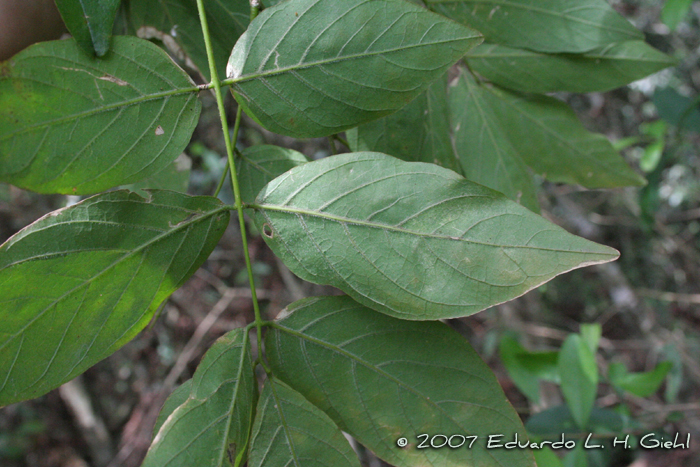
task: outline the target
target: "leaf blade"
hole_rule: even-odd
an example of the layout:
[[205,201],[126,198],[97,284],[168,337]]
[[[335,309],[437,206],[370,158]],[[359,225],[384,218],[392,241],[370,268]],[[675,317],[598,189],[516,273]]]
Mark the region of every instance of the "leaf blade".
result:
[[[186,0],[140,0],[135,2],[130,2],[130,16],[137,29],[151,27],[172,37],[176,41],[206,79],[211,80],[204,39],[201,30],[196,3]],[[226,61],[237,40],[249,25],[250,6],[245,0],[203,0],[208,22],[213,52],[219,77],[225,76]]]
[[98,3],[89,1],[85,2],[78,0],[57,0],[56,5],[68,29],[79,45],[87,54],[102,57],[108,52],[112,30],[120,0],[104,0]]
[[219,338],[206,353],[194,374],[187,399],[168,416],[156,435],[142,466],[190,466],[195,458],[197,465],[218,467],[234,465],[233,459],[244,458],[253,420],[257,383],[254,375],[247,330],[239,328]]
[[494,88],[483,87],[483,95],[494,114],[501,128],[505,129],[503,136],[509,140],[524,162],[536,172],[551,181],[582,185],[588,188],[611,188],[625,186],[644,186],[647,182],[628,165],[605,136],[590,132],[583,126],[571,108],[562,102],[550,96],[521,95]]
[[242,200],[246,203],[253,203],[261,189],[276,177],[295,167],[308,162],[306,156],[294,150],[272,145],[257,145],[245,149],[242,153],[241,161],[237,164],[237,168]]
[[563,272],[586,265],[613,260],[619,255],[616,251],[573,236],[496,192],[466,180],[454,172],[431,164],[404,162],[379,153],[349,153],[309,163],[292,169],[268,184],[256,199],[254,218],[266,242],[294,273],[308,281],[338,287],[363,304],[396,317],[415,320],[430,320],[467,315],[518,296]]
[[196,96],[197,89],[191,79],[158,47],[146,41],[130,37],[121,36],[114,39],[112,50],[104,59],[92,59],[84,55],[73,41],[55,41],[36,44],[4,63],[0,77],[0,180],[41,193],[87,194],[138,181],[163,169],[181,153],[187,144],[196,125],[201,106]]
[[360,467],[359,460],[339,429],[330,418],[296,391],[277,379],[273,378],[267,380],[258,404],[257,413],[251,441],[251,450],[249,460],[251,467],[268,467],[291,464],[296,467],[320,467],[331,466]]
[[363,125],[345,132],[352,152],[369,151],[385,153],[406,161],[414,161],[434,163],[462,174],[461,165],[454,151],[450,137],[450,128],[447,93],[447,76],[443,76],[430,85],[426,91],[409,104],[397,112],[374,122]]
[[165,401],[154,426],[153,433],[154,438],[169,416],[180,406],[186,402],[189,397],[191,390],[192,379],[189,379],[176,388]]
[[[493,374],[463,338],[441,322],[415,323],[384,316],[362,306],[347,297],[326,297],[302,300],[291,305],[287,317],[275,323],[273,330],[265,336],[269,362],[276,375],[329,415],[343,430],[347,431],[381,458],[396,466],[416,466],[427,465],[458,466],[535,465],[527,450],[487,450],[484,446],[488,434],[503,433],[507,438],[518,432],[520,439],[527,439],[519,418],[506,399]],[[474,434],[482,438],[470,449],[416,449],[417,435],[422,433]],[[408,438],[408,447],[400,448],[395,444],[400,437]]]
[[[518,91],[538,93],[542,94],[561,91],[581,93],[608,91],[625,85],[676,64],[675,59],[658,51],[642,41],[627,41],[592,50],[579,55],[569,54],[547,54],[492,44],[483,44],[471,52],[467,57],[470,67],[479,74],[498,85]],[[518,69],[518,73],[512,73],[514,68]]]
[[435,11],[478,30],[482,32],[487,41],[504,45],[544,52],[566,52],[581,53],[617,42],[643,39],[643,34],[617,13],[603,0],[426,0],[426,4]]
[[521,155],[519,143],[513,143],[509,137],[509,128],[501,125],[497,115],[494,111],[491,97],[484,87],[476,82],[466,70],[461,69],[458,78],[450,83],[449,96],[450,124],[452,128],[453,146],[459,158],[465,178],[500,192],[535,212],[539,212],[539,204],[532,177]]
[[561,389],[572,416],[581,430],[586,429],[595,401],[599,376],[596,363],[595,356],[586,342],[579,336],[574,334],[569,336],[560,350],[558,364],[561,377]]
[[[172,192],[153,191],[149,201],[127,191],[116,191],[90,198],[74,206],[49,214],[13,236],[0,247],[0,282],[3,328],[0,332],[0,404],[7,404],[41,395],[79,374],[126,343],[145,327],[161,303],[199,267],[213,249],[228,223],[229,214],[217,199],[206,197],[192,197]],[[25,341],[36,343],[32,348],[24,345]]]
[[300,138],[330,135],[394,112],[419,95],[427,86],[480,40],[478,33],[413,4],[394,0],[347,0],[341,5],[332,0],[288,0],[265,10],[254,20],[233,49],[227,68],[227,75],[233,84],[232,91],[246,112],[269,130]]

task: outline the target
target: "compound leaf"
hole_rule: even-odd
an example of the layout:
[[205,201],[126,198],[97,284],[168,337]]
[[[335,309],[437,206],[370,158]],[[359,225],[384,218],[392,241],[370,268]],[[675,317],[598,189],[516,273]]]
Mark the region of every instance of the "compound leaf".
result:
[[272,145],[256,145],[245,149],[242,153],[241,161],[237,163],[237,168],[242,200],[246,203],[252,203],[262,188],[276,177],[295,167],[308,162],[306,156],[294,150]]
[[0,247],[0,352],[0,405],[37,397],[71,379],[121,347],[146,326],[161,303],[191,276],[212,251],[228,224],[229,213],[216,198],[192,197],[174,192],[152,191],[148,200],[128,191],[115,191],[90,198],[75,205],[49,214],[17,233]]
[[108,52],[114,23],[120,0],[102,0],[98,1],[70,0],[56,0],[56,5],[66,26],[80,47],[89,55],[103,56]]
[[460,163],[455,154],[450,137],[449,111],[447,97],[447,75],[432,83],[424,93],[396,113],[345,132],[352,151],[374,151],[388,154],[403,160],[435,163],[460,173],[462,172]]
[[580,53],[618,42],[643,39],[643,35],[621,16],[604,0],[425,0],[426,4],[435,11],[480,31],[488,42],[543,52],[567,52]]
[[236,459],[245,457],[250,430],[253,420],[257,384],[253,371],[247,329],[236,329],[218,339],[204,356],[191,381],[188,397],[165,420],[154,439],[142,467],[165,466],[193,466],[212,467],[233,466]]
[[540,93],[563,91],[582,93],[608,91],[628,84],[675,64],[676,60],[641,41],[629,41],[598,48],[582,54],[549,54],[491,44],[484,44],[470,52],[467,58],[471,69],[498,85],[518,91]]
[[176,159],[186,146],[196,125],[201,107],[192,80],[157,46],[145,40],[125,36],[114,38],[112,50],[102,59],[90,58],[80,51],[73,40],[38,43],[15,56],[0,67],[0,181],[42,193],[87,194],[138,181],[158,172]]
[[[440,321],[419,323],[395,319],[375,312],[346,297],[307,298],[289,306],[289,316],[275,323],[273,330],[266,335],[266,348],[269,362],[275,375],[329,415],[337,425],[390,464],[402,467],[431,465],[438,466],[535,466],[529,450],[485,450],[486,436],[497,433],[512,441],[515,432],[522,441],[527,438],[522,424],[491,371],[464,339]],[[421,435],[475,435],[480,437],[468,450],[470,439],[453,438],[452,445],[467,442],[459,449],[420,449]],[[406,438],[407,445],[400,447],[400,438]],[[438,437],[438,443],[446,442]]]
[[509,138],[510,128],[502,125],[493,109],[492,96],[470,76],[466,70],[461,69],[459,77],[450,83],[449,96],[450,120],[452,128],[454,148],[459,157],[465,178],[496,190],[536,212],[540,211],[532,176],[520,154],[521,141],[512,142]]
[[256,418],[252,436],[249,463],[250,467],[275,467],[279,466],[310,467],[360,467],[359,460],[340,430],[326,414],[312,404],[296,391],[277,379],[273,378],[267,380],[258,404]]
[[609,188],[625,186],[645,186],[645,179],[632,170],[604,135],[590,132],[583,126],[574,112],[568,105],[552,97],[533,95],[520,95],[491,87],[480,86],[481,95],[497,119],[502,137],[507,138],[525,163],[535,171],[551,181],[582,185],[588,188]]
[[[207,80],[211,80],[204,39],[201,28],[196,2],[191,0],[140,0],[130,2],[130,18],[137,29],[150,27],[172,37],[192,61]],[[250,5],[247,0],[203,0],[205,8],[214,57],[219,77],[224,76],[228,57],[237,40],[249,25]]]
[[267,243],[294,273],[308,281],[338,287],[360,302],[381,312],[410,320],[431,320],[469,315],[516,297],[562,273],[583,266],[611,261],[618,257],[617,251],[570,234],[496,192],[467,180],[454,172],[432,164],[402,161],[379,153],[362,152],[344,154],[301,165],[270,182],[259,194],[255,206],[255,220]]
[[387,115],[403,107],[422,92],[450,66],[481,41],[481,36],[474,31],[414,4],[398,0],[289,0],[266,9],[254,20],[233,49],[227,68],[227,76],[232,79],[234,95],[245,111],[267,129],[291,136],[303,138],[329,135]]

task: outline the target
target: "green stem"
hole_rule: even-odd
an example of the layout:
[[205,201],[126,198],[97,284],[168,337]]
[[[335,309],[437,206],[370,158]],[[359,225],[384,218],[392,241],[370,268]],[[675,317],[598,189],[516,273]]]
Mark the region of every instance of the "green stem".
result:
[[351,149],[347,140],[341,137],[337,134],[335,134],[331,136],[333,137],[333,138],[345,146],[349,149]]
[[331,152],[332,155],[336,155],[337,154],[337,150],[335,144],[334,138],[331,136],[329,136],[328,139]]
[[259,13],[261,9],[261,1],[259,0],[250,0],[250,8],[251,6],[250,19],[251,21],[255,19]]
[[220,193],[228,174],[228,160],[224,168],[221,176],[213,196],[218,197]]
[[[211,77],[220,117],[227,153],[228,161],[235,201],[235,208],[238,214],[239,223],[242,240],[242,244],[252,298],[255,317],[255,326],[257,330],[257,342],[260,354],[262,346],[262,328],[264,322],[261,317],[248,246],[246,228],[240,191],[234,160],[234,148],[229,133],[220,81],[217,73],[209,29],[204,7],[203,0],[197,0],[197,4],[209,65]],[[236,142],[240,125],[242,111],[242,107],[239,105],[235,122],[233,140]],[[267,374],[271,372],[262,358],[260,362]]]

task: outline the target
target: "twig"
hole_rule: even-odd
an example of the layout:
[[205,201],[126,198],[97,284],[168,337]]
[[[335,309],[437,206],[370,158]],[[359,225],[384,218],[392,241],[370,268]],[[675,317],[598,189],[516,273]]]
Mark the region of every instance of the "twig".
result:
[[649,289],[641,288],[637,288],[636,291],[639,295],[663,301],[694,304],[700,305],[700,294],[689,294],[683,293],[665,292]]
[[91,401],[82,381],[82,377],[79,376],[74,379],[62,385],[59,389],[59,393],[62,399],[67,406],[74,417],[83,438],[88,446],[95,466],[100,467],[105,466],[109,463],[113,456],[113,448],[110,436],[102,419],[93,409]]
[[180,354],[174,365],[165,380],[163,384],[162,392],[170,393],[176,382],[192,358],[204,337],[221,315],[228,307],[233,300],[239,295],[237,289],[228,289],[214,306],[203,320],[198,325],[194,333]]

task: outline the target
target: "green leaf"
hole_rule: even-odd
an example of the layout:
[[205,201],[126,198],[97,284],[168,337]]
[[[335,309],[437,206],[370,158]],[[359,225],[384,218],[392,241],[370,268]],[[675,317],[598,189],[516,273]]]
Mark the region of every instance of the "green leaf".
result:
[[595,48],[618,42],[643,39],[642,33],[633,27],[628,21],[613,10],[605,0],[425,0],[426,4],[435,11],[480,31],[488,42],[543,52],[586,52]]
[[662,22],[668,26],[671,31],[675,30],[679,23],[685,19],[687,15],[693,0],[665,0],[661,15]]
[[593,323],[589,324],[582,323],[580,326],[580,334],[581,338],[589,347],[592,353],[594,354],[597,352],[602,334],[602,329],[601,325],[597,323]]
[[[472,465],[481,467],[502,466],[535,466],[529,450],[485,449],[486,436],[496,433],[511,441],[516,433],[521,441],[527,439],[519,418],[505,397],[494,375],[464,339],[445,324],[438,322],[415,323],[388,317],[361,306],[348,297],[326,297],[302,300],[289,306],[289,316],[274,324],[274,329],[266,334],[266,350],[270,366],[277,377],[285,382],[326,413],[338,426],[390,464],[403,467],[431,465],[445,467]],[[430,436],[441,434],[475,435],[480,437],[469,450],[470,438],[461,449],[418,449],[424,433]],[[407,438],[408,445],[402,449],[396,444],[400,438]],[[456,437],[451,444],[458,445],[462,440]]]
[[658,364],[653,371],[637,373],[629,373],[623,363],[614,363],[610,365],[609,370],[608,378],[611,383],[620,389],[631,393],[640,397],[649,397],[657,391],[669,372],[673,366],[672,362],[665,361]]
[[554,452],[551,448],[546,446],[542,449],[537,449],[532,451],[538,467],[563,467],[562,461],[560,459]]
[[160,49],[147,41],[130,37],[114,37],[112,50],[102,59],[91,59],[80,51],[74,41],[69,40],[39,43],[25,50],[0,66],[0,181],[42,193],[84,194],[97,192],[141,180],[162,170],[184,150],[197,123],[201,106],[192,80]]
[[677,347],[672,343],[667,343],[662,350],[663,359],[671,362],[672,366],[667,375],[665,390],[665,399],[668,404],[676,402],[684,379],[683,376],[683,360]]
[[647,182],[629,167],[605,136],[589,132],[581,123],[571,108],[566,104],[552,97],[531,95],[520,95],[492,87],[482,86],[482,95],[497,118],[499,127],[528,166],[552,182],[578,184],[588,188],[609,188],[625,186],[642,186]]
[[0,247],[0,320],[3,324],[0,334],[0,405],[37,397],[71,379],[118,349],[145,327],[162,302],[191,276],[212,251],[228,224],[229,213],[217,199],[209,197],[192,197],[173,192],[152,191],[148,200],[128,191],[114,191],[87,199],[76,205],[49,214],[17,233]]
[[101,57],[108,53],[112,31],[120,0],[102,0],[98,1],[88,0],[56,0],[56,5],[67,28],[84,52],[91,56],[96,55]]
[[363,304],[393,316],[415,320],[431,320],[469,315],[516,297],[568,270],[617,259],[617,251],[570,234],[496,192],[466,180],[452,171],[430,164],[403,161],[378,153],[348,153],[305,164],[291,170],[269,183],[259,194],[255,206],[255,220],[267,243],[294,273],[308,281],[338,287]]
[[558,368],[558,352],[530,352],[523,348],[517,340],[510,336],[504,336],[501,340],[499,347],[500,357],[509,375],[520,391],[535,403],[539,403],[540,390],[539,379],[551,381],[558,384],[560,380]]
[[459,157],[464,174],[467,179],[497,190],[535,212],[539,212],[539,204],[531,175],[519,152],[521,142],[512,143],[509,138],[511,130],[508,126],[502,125],[493,109],[495,105],[493,96],[473,79],[467,70],[461,69],[458,78],[450,84],[449,95],[450,117],[453,133],[454,147]]
[[377,121],[362,125],[345,133],[352,151],[373,151],[385,153],[406,161],[414,161],[434,163],[461,173],[461,165],[455,154],[450,137],[449,111],[447,97],[447,76],[445,75],[430,85],[428,89],[416,99],[399,111]]
[[660,117],[668,123],[681,129],[685,129],[700,133],[700,99],[697,95],[692,98],[681,95],[674,88],[664,88],[656,91],[652,98],[653,102],[657,108]]
[[563,462],[565,467],[589,467],[588,461],[586,456],[586,452],[584,449],[583,444],[577,444],[576,448],[565,456]]
[[667,130],[667,123],[663,120],[657,120],[653,122],[640,125],[640,132],[652,140],[646,147],[639,164],[641,169],[648,173],[655,171],[661,161],[664,150],[666,144],[665,137]]
[[[196,2],[192,0],[139,0],[130,2],[130,17],[136,29],[151,27],[172,37],[197,67],[207,80],[211,80],[204,39],[201,28]],[[213,51],[219,77],[224,77],[228,57],[237,40],[249,25],[250,7],[248,0],[203,0],[208,22]]]
[[469,50],[480,42],[481,36],[474,31],[411,3],[397,0],[288,0],[266,9],[254,20],[232,50],[227,69],[227,76],[232,79],[234,95],[246,112],[271,131],[300,138],[330,135],[382,117],[400,109],[424,91],[431,82],[439,77]]
[[153,438],[157,435],[161,427],[172,413],[180,406],[186,402],[189,397],[191,389],[192,379],[186,381],[174,390],[166,400],[157,418],[153,431]]
[[559,384],[560,378],[558,368],[558,358],[559,352],[553,351],[543,351],[541,352],[527,352],[516,355],[516,359],[519,364],[536,377],[545,380]]
[[340,430],[330,418],[296,391],[274,378],[267,381],[258,404],[257,413],[251,439],[251,447],[249,461],[250,467],[275,467],[279,466],[312,467],[327,467],[360,466],[359,460]]
[[242,199],[243,203],[253,203],[257,195],[266,184],[290,169],[308,162],[306,156],[294,150],[272,145],[257,145],[244,149],[242,160],[236,163]]
[[598,372],[595,357],[587,342],[578,335],[570,335],[566,340],[559,354],[559,371],[561,379],[561,389],[567,404],[571,411],[573,417],[581,430],[586,428],[594,403],[597,390],[598,378]]
[[676,64],[676,60],[641,41],[628,41],[599,48],[580,54],[547,54],[492,44],[484,44],[471,51],[467,57],[471,69],[475,71],[490,81],[504,87],[524,92],[545,93],[560,91],[583,93],[608,91],[625,85]]
[[137,183],[122,187],[136,192],[142,196],[147,196],[147,189],[158,189],[176,191],[186,193],[188,189],[192,162],[190,158],[183,153],[176,160],[154,175]]
[[[559,405],[535,414],[528,419],[526,425],[527,431],[534,436],[543,437],[549,439],[555,438],[560,439],[561,435],[580,434],[581,430],[574,419],[569,408],[565,405]],[[618,434],[627,428],[623,417],[618,413],[612,410],[593,407],[590,416],[589,422],[586,428],[595,432],[608,433],[614,433]]]
[[499,346],[499,352],[501,360],[514,384],[528,399],[539,404],[540,396],[540,385],[538,379],[525,367],[520,363],[517,357],[527,352],[517,340],[510,336],[504,336],[501,340]]
[[233,466],[236,459],[242,459],[245,455],[254,414],[254,407],[257,390],[257,384],[253,371],[247,330],[241,328],[230,332],[217,340],[204,356],[191,381],[189,397],[169,415],[155,437],[142,467],[169,466],[190,466],[195,462],[197,466],[206,467]]

